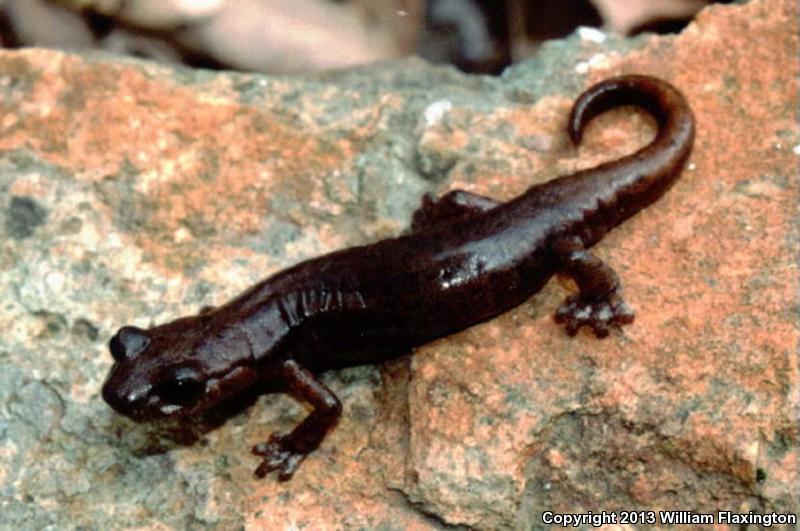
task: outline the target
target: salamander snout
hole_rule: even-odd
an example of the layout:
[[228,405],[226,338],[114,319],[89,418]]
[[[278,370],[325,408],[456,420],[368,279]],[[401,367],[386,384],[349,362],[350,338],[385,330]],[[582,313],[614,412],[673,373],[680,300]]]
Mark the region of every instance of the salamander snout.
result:
[[114,375],[113,370],[112,373],[103,386],[101,392],[103,400],[117,412],[136,420],[141,416],[139,413],[143,412],[146,405],[149,401],[150,391],[150,386],[146,385],[135,387],[121,383]]

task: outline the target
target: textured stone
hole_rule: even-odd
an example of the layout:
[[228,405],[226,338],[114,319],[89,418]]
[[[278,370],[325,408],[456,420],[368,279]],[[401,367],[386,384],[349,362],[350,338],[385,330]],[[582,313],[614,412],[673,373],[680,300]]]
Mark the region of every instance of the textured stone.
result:
[[[682,35],[600,43],[573,38],[546,46],[541,55],[495,79],[470,77],[415,61],[296,79],[174,69],[143,62],[32,50],[0,53],[0,202],[3,235],[0,262],[0,527],[194,527],[438,529],[450,524],[484,529],[539,528],[541,511],[668,509],[797,512],[798,470],[797,160],[800,144],[794,114],[797,89],[795,15],[793,1],[765,1],[707,9]],[[681,87],[698,117],[697,142],[687,171],[666,197],[607,236],[595,251],[620,272],[628,302],[638,310],[636,322],[601,342],[586,332],[570,339],[550,318],[569,286],[558,278],[516,310],[382,366],[347,369],[324,378],[345,404],[343,421],[289,483],[253,479],[249,446],[299,421],[305,410],[286,396],[267,396],[188,446],[174,432],[130,423],[107,408],[97,393],[111,362],[104,344],[121,323],[148,326],[224,301],[265,276],[304,258],[404,231],[421,194],[459,187],[507,200],[537,182],[628,153],[653,135],[648,118],[622,110],[599,118],[576,151],[562,130],[571,103],[581,88],[617,73],[652,73]]]

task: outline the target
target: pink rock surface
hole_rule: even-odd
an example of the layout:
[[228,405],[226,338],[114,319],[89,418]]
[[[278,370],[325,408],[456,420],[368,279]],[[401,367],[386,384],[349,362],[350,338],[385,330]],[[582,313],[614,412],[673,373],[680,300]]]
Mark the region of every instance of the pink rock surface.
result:
[[344,403],[344,419],[289,483],[253,479],[249,446],[297,422],[305,410],[284,396],[268,396],[191,446],[153,444],[153,431],[115,416],[99,399],[99,385],[111,362],[103,344],[117,326],[165,321],[229,299],[257,280],[299,259],[401,232],[423,191],[459,188],[508,200],[532,184],[630,152],[653,135],[650,121],[626,109],[598,118],[577,150],[569,146],[563,126],[577,89],[521,102],[513,73],[500,79],[469,78],[416,63],[321,78],[294,79],[178,70],[140,62],[87,58],[40,50],[0,53],[0,187],[6,218],[0,263],[0,360],[0,402],[11,404],[0,415],[0,480],[10,501],[0,523],[181,528],[196,522],[224,527],[435,529],[451,524],[485,529],[538,528],[542,511],[661,510],[798,512],[797,165],[800,143],[795,117],[797,80],[794,2],[762,0],[741,6],[708,8],[681,36],[649,38],[631,52],[592,49],[579,63],[564,62],[559,76],[578,88],[618,73],[647,73],[669,80],[685,93],[697,117],[697,140],[687,171],[666,197],[607,236],[595,251],[621,274],[627,300],[637,311],[636,322],[601,342],[586,332],[570,339],[550,317],[571,286],[559,278],[516,310],[379,367],[349,369],[325,378]]

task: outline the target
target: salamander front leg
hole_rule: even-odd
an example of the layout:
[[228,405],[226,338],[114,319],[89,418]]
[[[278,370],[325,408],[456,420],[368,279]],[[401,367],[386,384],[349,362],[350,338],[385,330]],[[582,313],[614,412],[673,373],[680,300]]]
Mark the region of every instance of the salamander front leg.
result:
[[564,323],[568,334],[573,337],[581,326],[587,325],[591,327],[598,338],[606,337],[609,333],[609,326],[629,324],[634,321],[634,313],[622,299],[619,278],[612,269],[596,257],[587,252],[579,237],[559,239],[554,245],[554,250],[559,261],[562,272],[573,278],[580,290],[578,294],[570,295],[557,311],[554,317],[557,323]]
[[463,216],[475,215],[483,213],[497,206],[499,203],[489,198],[461,190],[452,190],[437,200],[430,194],[424,194],[421,205],[413,214],[411,228],[413,232]]
[[289,391],[295,398],[309,402],[315,408],[306,418],[289,433],[273,433],[268,442],[259,444],[253,447],[253,453],[263,457],[263,462],[256,468],[255,475],[260,478],[274,470],[279,470],[278,479],[282,481],[289,481],[307,455],[317,449],[327,433],[337,422],[341,413],[341,404],[335,395],[311,373],[291,358],[282,364],[282,379]]

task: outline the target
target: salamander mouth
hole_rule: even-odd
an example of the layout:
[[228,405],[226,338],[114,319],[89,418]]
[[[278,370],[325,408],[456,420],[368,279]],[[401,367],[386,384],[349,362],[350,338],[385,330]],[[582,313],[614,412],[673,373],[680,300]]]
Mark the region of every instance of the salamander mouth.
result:
[[197,400],[182,404],[171,403],[156,395],[149,396],[140,406],[122,413],[138,422],[159,420],[180,419],[199,415],[230,398],[251,385],[256,377],[256,373],[248,367],[238,367],[221,376],[209,379],[198,393]]
[[101,395],[104,401],[116,412],[136,422],[143,422],[180,416],[186,413],[184,406],[165,404],[158,396],[152,394],[152,385],[144,384],[134,387],[129,382],[121,381],[113,369],[102,388]]
[[165,421],[184,418],[190,416],[193,412],[191,408],[172,404],[165,404],[161,403],[158,397],[152,397],[145,403],[138,406],[127,406],[119,408],[112,405],[112,408],[118,413],[138,423]]
[[138,408],[135,407],[130,398],[132,394],[123,392],[115,377],[113,369],[108,378],[102,387],[101,394],[104,401],[115,411],[136,421],[139,416],[137,412]]

